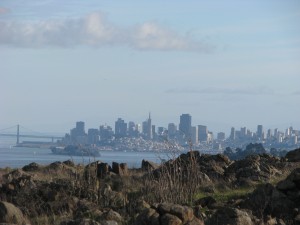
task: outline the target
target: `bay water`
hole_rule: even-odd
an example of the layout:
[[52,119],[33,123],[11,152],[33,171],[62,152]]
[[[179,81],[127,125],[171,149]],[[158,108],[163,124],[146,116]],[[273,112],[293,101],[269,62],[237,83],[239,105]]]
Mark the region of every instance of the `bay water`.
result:
[[18,147],[14,147],[16,142],[16,138],[6,137],[0,137],[0,168],[10,167],[11,168],[21,168],[26,165],[33,162],[43,165],[46,165],[56,161],[62,161],[71,160],[77,164],[87,164],[99,160],[106,163],[112,164],[112,162],[127,163],[129,168],[140,168],[143,159],[152,161],[156,163],[161,163],[162,160],[167,160],[169,157],[169,155],[165,153],[149,152],[143,152],[121,151],[101,151],[99,157],[80,156],[76,156],[58,155],[53,154],[49,148],[38,148]]

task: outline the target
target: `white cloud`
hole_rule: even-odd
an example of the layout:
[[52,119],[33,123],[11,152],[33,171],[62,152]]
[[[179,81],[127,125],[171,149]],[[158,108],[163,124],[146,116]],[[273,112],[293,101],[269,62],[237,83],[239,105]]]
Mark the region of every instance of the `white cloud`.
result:
[[169,51],[171,50],[180,51],[208,52],[213,48],[205,43],[192,39],[187,35],[181,35],[174,31],[159,25],[160,24],[146,22],[138,26],[121,28],[116,25],[111,23],[99,12],[95,12],[90,14],[83,18],[75,19],[54,20],[40,21],[38,22],[34,21],[20,22],[4,20],[0,21],[0,45],[4,45],[33,48],[36,47],[46,47],[51,46],[62,47],[75,46],[80,45],[95,46],[112,45],[129,46],[134,49],[143,50],[158,50]]

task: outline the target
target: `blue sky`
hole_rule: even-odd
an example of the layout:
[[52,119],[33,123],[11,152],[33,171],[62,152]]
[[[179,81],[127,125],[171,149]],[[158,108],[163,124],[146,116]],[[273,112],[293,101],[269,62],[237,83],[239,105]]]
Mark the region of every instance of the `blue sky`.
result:
[[98,1],[20,0],[16,1],[2,0],[0,6],[0,129],[19,123],[34,130],[67,132],[74,126],[75,122],[81,120],[86,122],[86,127],[97,127],[106,123],[112,125],[118,117],[139,123],[146,119],[150,110],[154,124],[166,127],[169,122],[179,123],[179,116],[183,113],[191,113],[193,125],[203,124],[208,126],[209,130],[229,133],[230,127],[234,126],[238,129],[245,126],[253,130],[260,124],[269,127],[283,129],[291,125],[300,130],[300,86],[300,1],[294,1],[172,1]]

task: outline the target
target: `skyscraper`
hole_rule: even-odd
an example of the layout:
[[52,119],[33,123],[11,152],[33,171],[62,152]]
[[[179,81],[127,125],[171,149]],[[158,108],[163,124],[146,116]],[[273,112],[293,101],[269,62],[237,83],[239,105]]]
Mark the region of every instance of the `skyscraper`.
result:
[[149,116],[147,120],[142,123],[142,127],[143,133],[148,140],[154,139],[153,138],[152,124],[151,121],[151,115],[149,112]]
[[198,127],[196,126],[192,126],[191,129],[191,140],[193,144],[197,145],[198,143]]
[[177,126],[173,123],[169,123],[168,126],[168,138],[173,139],[174,139],[176,134],[177,128]]
[[257,134],[256,132],[257,137],[259,140],[263,140],[264,138],[263,126],[262,125],[258,125],[257,128]]
[[235,128],[233,127],[232,126],[230,134],[230,138],[231,140],[235,140],[236,138],[235,132]]
[[[153,133],[152,128],[153,130],[151,119],[151,115],[149,111],[149,117],[147,121],[147,127],[148,125],[147,129],[148,128],[147,136],[149,140],[153,139]],[[155,132],[155,127],[154,130]]]
[[184,134],[187,139],[191,138],[191,119],[192,119],[190,115],[188,114],[182,114],[180,117],[179,130]]
[[118,119],[115,123],[115,137],[118,138],[125,137],[127,133],[127,123],[123,122],[125,121],[120,118],[118,118]]
[[77,136],[84,136],[85,134],[85,123],[81,121],[77,122],[76,123],[76,130]]
[[208,131],[207,126],[202,125],[198,125],[198,140],[201,142],[207,142],[208,136]]

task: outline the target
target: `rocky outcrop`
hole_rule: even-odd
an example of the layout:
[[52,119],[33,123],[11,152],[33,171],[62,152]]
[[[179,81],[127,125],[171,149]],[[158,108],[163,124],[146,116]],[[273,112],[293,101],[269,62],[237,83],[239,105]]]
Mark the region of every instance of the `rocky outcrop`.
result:
[[161,203],[163,204],[154,205],[150,208],[145,209],[142,213],[139,214],[135,222],[135,225],[149,225],[147,224],[156,225],[204,225],[203,221],[199,219],[195,216],[192,208],[186,206],[176,205],[178,204]]
[[6,202],[2,202],[4,201],[0,202],[0,223],[14,224],[23,225],[28,224],[28,221],[24,216],[20,209],[13,205],[13,204]]
[[223,179],[223,176],[226,169],[230,166],[232,162],[231,161],[227,156],[220,154],[214,155],[210,155],[204,154],[199,157],[198,160],[197,160],[200,167],[200,171],[201,171],[206,174],[212,180],[218,179]]
[[226,178],[232,181],[237,181],[238,185],[248,181],[252,181],[256,182],[263,181],[268,181],[272,178],[276,177],[276,176],[281,174],[279,168],[281,163],[280,159],[267,154],[261,155],[251,155],[242,160],[236,161],[233,163],[226,169],[225,174]]
[[290,151],[287,153],[285,158],[289,161],[292,162],[300,162],[300,148],[298,149],[297,149]]
[[299,213],[300,199],[299,195],[300,191],[300,168],[297,168],[284,180],[278,183],[276,187],[270,184],[265,184],[258,188],[239,204],[239,207],[251,210],[256,217],[265,219],[268,214],[272,217],[276,217],[278,221],[281,219],[284,221],[294,221],[294,224],[297,224],[298,217]]

